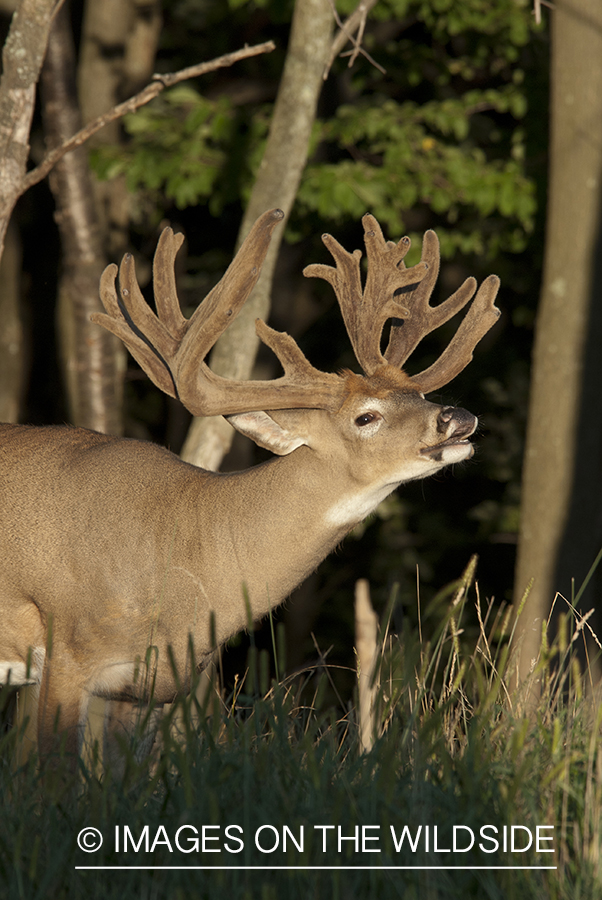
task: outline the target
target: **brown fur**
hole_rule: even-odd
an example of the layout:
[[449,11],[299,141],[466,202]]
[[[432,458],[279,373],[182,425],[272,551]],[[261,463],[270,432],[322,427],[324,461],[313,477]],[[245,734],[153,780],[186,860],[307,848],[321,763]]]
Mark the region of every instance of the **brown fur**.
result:
[[393,392],[420,393],[420,388],[404,371],[388,365],[380,366],[371,376],[359,375],[345,369],[341,374],[344,379],[345,393],[343,404],[351,398],[372,397],[378,399],[384,399]]

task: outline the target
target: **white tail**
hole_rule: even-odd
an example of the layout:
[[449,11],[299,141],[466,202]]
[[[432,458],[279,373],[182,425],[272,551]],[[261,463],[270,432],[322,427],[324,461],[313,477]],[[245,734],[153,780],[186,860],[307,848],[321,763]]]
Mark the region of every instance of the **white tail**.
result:
[[[474,347],[500,315],[493,302],[500,282],[494,275],[485,280],[448,348],[431,367],[412,378],[400,369],[423,336],[456,314],[475,294],[476,282],[469,278],[453,296],[434,308],[428,303],[439,269],[439,246],[433,231],[425,235],[421,263],[408,269],[403,262],[410,241],[386,242],[374,217],[363,217],[369,273],[362,289],[359,250],[348,254],[330,235],[323,238],[337,266],[309,265],[304,274],[327,279],[335,290],[353,347],[365,374],[326,374],[314,369],[291,338],[257,321],[258,335],[278,356],[285,374],[272,382],[231,382],[212,374],[205,361],[208,351],[244,303],[256,281],[274,228],[284,215],[275,209],[260,217],[223,278],[188,321],[182,316],[176,296],[173,263],[182,238],[164,230],[153,262],[157,316],[147,307],[137,284],[131,255],[124,258],[119,272],[120,294],[115,290],[116,266],[109,266],[101,280],[101,296],[107,313],[93,318],[122,339],[154,382],[197,415],[225,414],[236,428],[278,457],[243,473],[217,474],[193,467],[159,446],[68,427],[0,426],[0,683],[40,685],[38,728],[41,753],[49,752],[57,725],[74,751],[90,697],[144,700],[152,683],[156,703],[172,701],[176,691],[169,647],[184,687],[191,669],[207,666],[216,647],[247,625],[244,592],[256,620],[282,601],[353,528],[402,482],[423,477],[473,454],[469,439],[478,421],[469,412],[428,402],[423,394],[443,386],[469,363]],[[393,319],[388,348],[381,354],[381,332],[387,319]]]

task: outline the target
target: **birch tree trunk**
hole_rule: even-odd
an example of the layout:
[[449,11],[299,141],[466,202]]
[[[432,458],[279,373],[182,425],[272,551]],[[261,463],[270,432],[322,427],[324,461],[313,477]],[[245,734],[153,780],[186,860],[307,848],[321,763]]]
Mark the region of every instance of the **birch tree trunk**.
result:
[[[56,164],[49,177],[57,208],[55,216],[61,236],[63,259],[58,301],[58,323],[63,369],[66,381],[71,421],[75,424],[108,433],[121,433],[123,352],[113,337],[90,322],[90,313],[102,310],[98,288],[100,276],[106,264],[96,211],[86,149],[82,147],[67,154]],[[82,126],[75,85],[75,54],[68,11],[65,5],[58,13],[49,38],[47,56],[41,78],[42,110],[48,148],[59,146]]]
[[[539,653],[543,621],[548,617],[556,591],[571,599],[571,578],[579,588],[601,544],[602,458],[602,247],[600,215],[602,182],[602,2],[598,0],[557,0],[552,17],[550,175],[543,285],[536,325],[531,392],[521,506],[521,520],[514,600],[518,604],[530,579],[535,579],[517,626],[520,649],[516,675],[520,681],[529,674]],[[594,605],[594,597],[584,597],[584,610]],[[567,611],[566,603],[558,602],[557,608]]]
[[[86,0],[77,71],[77,84],[79,103],[84,124],[90,122],[142,88],[152,76],[161,28],[161,0]],[[96,210],[105,249],[110,259],[119,259],[125,251],[129,240],[130,196],[127,190],[125,176],[102,181],[91,175],[96,203]],[[118,145],[122,134],[119,120],[115,120],[93,136],[88,145],[97,146],[103,144]]]
[[[265,152],[240,229],[237,246],[241,244],[256,218],[269,208],[278,207],[285,212],[285,223],[293,204],[307,159],[310,138],[332,36],[333,12],[330,0],[296,0],[286,61],[275,105]],[[249,379],[259,343],[255,333],[255,319],[268,317],[274,269],[285,224],[275,232],[257,285],[240,313],[217,343],[211,356],[210,366],[217,374],[233,379]],[[216,471],[230,447],[234,431],[222,416],[193,420],[181,456],[187,461]]]

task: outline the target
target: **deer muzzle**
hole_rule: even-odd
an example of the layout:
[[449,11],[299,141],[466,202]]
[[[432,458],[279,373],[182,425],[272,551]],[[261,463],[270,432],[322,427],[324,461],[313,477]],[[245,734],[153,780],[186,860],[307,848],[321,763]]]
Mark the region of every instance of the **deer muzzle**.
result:
[[449,462],[470,457],[474,451],[468,439],[474,433],[479,419],[465,409],[452,407],[443,407],[438,414],[437,423],[437,430],[442,436],[442,440],[436,444],[422,449],[420,454],[428,456],[434,460]]

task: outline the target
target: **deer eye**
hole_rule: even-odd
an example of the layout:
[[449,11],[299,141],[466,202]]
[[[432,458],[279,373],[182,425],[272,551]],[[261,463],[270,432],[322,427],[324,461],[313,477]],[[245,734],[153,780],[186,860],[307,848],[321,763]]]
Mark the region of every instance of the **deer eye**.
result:
[[359,416],[355,419],[355,424],[360,427],[365,426],[371,423],[376,419],[376,415],[373,413],[366,413]]

